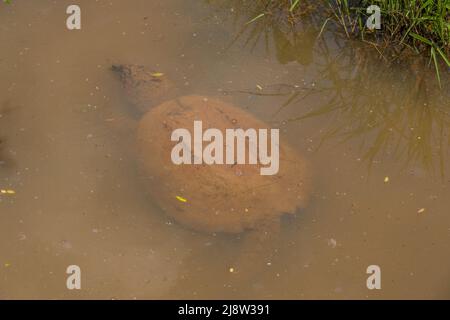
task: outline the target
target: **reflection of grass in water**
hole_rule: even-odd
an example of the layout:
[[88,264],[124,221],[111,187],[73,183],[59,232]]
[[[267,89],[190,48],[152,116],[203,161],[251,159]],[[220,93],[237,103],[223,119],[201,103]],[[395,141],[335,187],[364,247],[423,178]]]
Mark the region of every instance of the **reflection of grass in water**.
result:
[[318,33],[317,29],[320,28],[321,23],[320,18],[310,14],[318,8],[313,2],[283,0],[279,1],[259,0],[245,1],[247,0],[207,0],[208,3],[213,4],[227,11],[231,11],[233,22],[239,29],[236,35],[229,45],[230,48],[238,40],[244,39],[244,45],[250,47],[252,51],[260,41],[264,41],[266,51],[270,53],[270,45],[272,41],[277,45],[276,50],[280,62],[285,63],[297,60],[300,64],[302,59],[311,60],[311,58],[305,57],[296,57],[295,55],[299,53],[298,47],[310,47],[311,41]]
[[[265,15],[246,24],[239,31],[234,41],[244,38],[244,45],[251,45],[252,50],[262,39],[268,51],[272,42],[278,59],[282,64],[294,61],[306,66],[314,61],[314,66],[322,78],[314,88],[307,88],[283,84],[265,87],[264,92],[241,92],[264,96],[287,96],[286,100],[275,112],[275,116],[286,108],[294,108],[299,102],[306,106],[311,100],[315,106],[307,113],[289,121],[304,121],[310,118],[322,117],[324,121],[331,117],[331,122],[326,132],[322,135],[319,147],[326,141],[333,138],[345,141],[356,138],[361,142],[361,149],[370,167],[376,159],[387,153],[403,160],[406,166],[419,162],[430,171],[438,171],[444,176],[450,141],[450,111],[445,109],[450,105],[450,98],[437,88],[434,81],[427,81],[434,77],[431,68],[424,68],[421,57],[414,59],[410,56],[400,64],[399,60],[385,54],[380,54],[348,39],[341,33],[323,29],[323,36],[319,41],[316,36],[324,22],[308,12],[315,8],[300,6],[297,14],[302,14],[302,19],[286,19],[284,15],[292,13],[275,14],[246,1],[234,1],[231,6],[234,10],[235,23],[242,26],[242,20],[252,21],[249,17],[258,17],[257,13],[265,12]],[[254,3],[261,5],[268,2],[261,0]],[[248,9],[239,5],[243,3],[249,4]]]
[[[354,52],[345,54],[341,51],[337,56],[331,57],[330,51],[322,55],[323,61],[317,63],[322,78],[315,87],[302,87],[284,84],[267,86],[267,91],[262,92],[242,91],[240,92],[265,96],[287,96],[283,104],[274,112],[274,116],[279,114],[286,108],[294,108],[300,104],[304,106],[313,102],[314,106],[304,114],[288,119],[289,122],[305,121],[319,117],[328,122],[327,129],[321,135],[321,139],[317,147],[318,150],[325,142],[336,139],[342,142],[357,139],[360,143],[362,158],[368,162],[370,168],[376,160],[386,154],[403,161],[405,167],[419,163],[430,172],[438,171],[444,177],[450,142],[450,110],[446,110],[450,103],[450,97],[445,95],[435,86],[430,86],[425,76],[417,76],[414,69],[396,64],[386,65],[374,59],[367,50],[356,48]],[[355,55],[362,55],[355,64]],[[432,77],[433,73],[428,73],[428,78]]]
[[[376,158],[386,153],[405,160],[405,166],[418,161],[429,171],[435,170],[437,160],[440,174],[444,176],[445,160],[449,150],[450,114],[448,108],[450,99],[434,86],[430,86],[427,80],[432,75],[421,72],[417,76],[417,71],[413,68],[395,63],[386,64],[376,60],[367,50],[346,46],[333,58],[324,42],[318,46],[322,62],[318,62],[320,73],[328,86],[321,89],[313,89],[307,92],[308,96],[315,95],[328,99],[305,114],[289,120],[298,121],[327,115],[332,117],[331,125],[323,135],[321,143],[331,138],[338,138],[345,141],[355,138],[361,139],[361,147],[364,153],[363,158],[369,161],[370,167]],[[306,97],[302,90],[296,90],[288,99],[282,108],[303,101]]]

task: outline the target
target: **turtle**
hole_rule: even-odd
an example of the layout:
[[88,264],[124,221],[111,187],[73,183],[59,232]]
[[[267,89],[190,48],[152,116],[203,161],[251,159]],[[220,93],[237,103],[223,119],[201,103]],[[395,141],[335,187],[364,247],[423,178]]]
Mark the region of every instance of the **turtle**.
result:
[[166,75],[141,65],[123,64],[112,65],[112,70],[118,75],[126,97],[136,110],[139,118],[136,131],[137,162],[145,177],[146,187],[153,201],[169,216],[181,225],[199,232],[208,233],[243,234],[252,239],[244,252],[245,256],[257,251],[254,247],[266,245],[262,244],[280,229],[280,216],[293,214],[307,206],[311,185],[310,166],[304,157],[282,139],[279,144],[279,172],[274,175],[260,175],[261,164],[211,164],[185,165],[174,164],[171,160],[171,152],[176,142],[171,140],[171,133],[178,128],[192,128],[194,121],[201,120],[205,128],[216,128],[222,131],[229,129],[271,129],[269,125],[245,110],[220,98],[196,94],[177,96],[178,89]]

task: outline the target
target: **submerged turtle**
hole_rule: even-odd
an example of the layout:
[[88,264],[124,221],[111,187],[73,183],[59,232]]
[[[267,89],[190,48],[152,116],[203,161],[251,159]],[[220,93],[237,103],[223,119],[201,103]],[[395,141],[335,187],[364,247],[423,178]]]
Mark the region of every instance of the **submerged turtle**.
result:
[[261,175],[260,170],[263,166],[259,164],[220,164],[176,165],[171,160],[172,148],[178,143],[171,140],[172,131],[179,128],[193,129],[194,120],[201,120],[204,128],[216,128],[223,132],[227,129],[270,129],[269,125],[238,107],[215,98],[197,95],[183,96],[169,99],[176,96],[175,86],[162,73],[156,73],[142,66],[130,65],[116,65],[111,68],[118,73],[128,98],[142,114],[137,127],[137,146],[139,163],[148,181],[148,189],[153,199],[165,213],[184,226],[203,232],[241,233],[247,230],[257,230],[258,239],[264,238],[278,229],[280,216],[284,214],[294,214],[298,209],[306,206],[308,196],[309,176],[305,160],[285,142],[281,141],[279,145],[279,172],[274,175]]

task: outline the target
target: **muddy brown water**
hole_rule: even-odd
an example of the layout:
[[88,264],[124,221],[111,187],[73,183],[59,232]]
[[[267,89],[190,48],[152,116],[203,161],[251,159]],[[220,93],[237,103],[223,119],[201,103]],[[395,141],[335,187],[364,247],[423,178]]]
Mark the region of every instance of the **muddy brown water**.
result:
[[[308,31],[295,47],[283,38],[267,52],[261,40],[252,51],[243,37],[230,45],[238,30],[231,16],[236,9],[219,7],[195,0],[142,1],[79,1],[82,12],[82,31],[68,31],[65,26],[67,1],[18,1],[0,7],[0,139],[0,189],[14,190],[16,194],[0,194],[0,299],[79,298],[245,298],[450,298],[450,181],[447,172],[449,135],[449,96],[429,89],[434,78],[430,77],[417,87],[413,76],[402,77],[402,68],[388,76],[358,78],[354,75],[364,70],[356,57],[341,55],[338,60],[327,59],[326,54],[340,49],[337,41],[326,48],[313,41],[316,33]],[[109,124],[131,114],[120,85],[109,70],[112,63],[147,64],[171,77],[185,92],[221,96],[280,128],[285,139],[310,160],[314,171],[314,191],[308,208],[283,221],[277,253],[252,283],[229,286],[230,272],[242,240],[235,236],[199,234],[180,226],[161,213],[144,191],[131,146],[134,133]],[[74,263],[82,269],[82,290],[66,289],[66,268]],[[366,267],[379,264],[382,271],[382,290],[367,290]],[[313,93],[278,110],[292,92]],[[347,102],[336,105],[329,102],[336,93]],[[287,95],[260,95],[285,90]],[[310,118],[292,120],[315,110]],[[350,140],[343,133],[353,133]],[[413,90],[420,96],[410,97]]]

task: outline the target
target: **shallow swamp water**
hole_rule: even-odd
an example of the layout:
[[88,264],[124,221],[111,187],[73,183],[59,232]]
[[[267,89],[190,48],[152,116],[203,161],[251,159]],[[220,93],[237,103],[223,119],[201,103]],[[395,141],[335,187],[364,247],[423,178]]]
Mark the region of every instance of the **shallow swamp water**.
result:
[[[275,25],[263,30],[259,24],[244,25],[239,8],[211,1],[185,0],[149,1],[78,1],[82,11],[82,30],[68,31],[65,24],[68,1],[18,1],[0,7],[0,189],[14,193],[0,193],[0,298],[122,299],[235,298],[310,299],[450,298],[450,196],[449,155],[450,104],[448,73],[442,75],[443,90],[439,90],[433,73],[399,65],[388,66],[356,44],[341,41],[328,31],[318,40],[319,30],[315,21],[306,21],[294,36],[286,34]],[[283,218],[275,255],[252,281],[241,279],[246,273],[231,272],[243,237],[218,234],[204,234],[190,230],[174,222],[157,208],[144,190],[132,146],[135,133],[120,125],[120,119],[129,116],[131,111],[119,83],[109,69],[115,62],[147,65],[169,77],[187,94],[215,96],[235,104],[280,129],[283,138],[308,159],[313,172],[314,187],[308,207],[292,217]],[[82,290],[66,289],[66,267],[74,264],[80,266],[82,273]],[[377,264],[382,270],[382,290],[368,290],[366,268]]]

